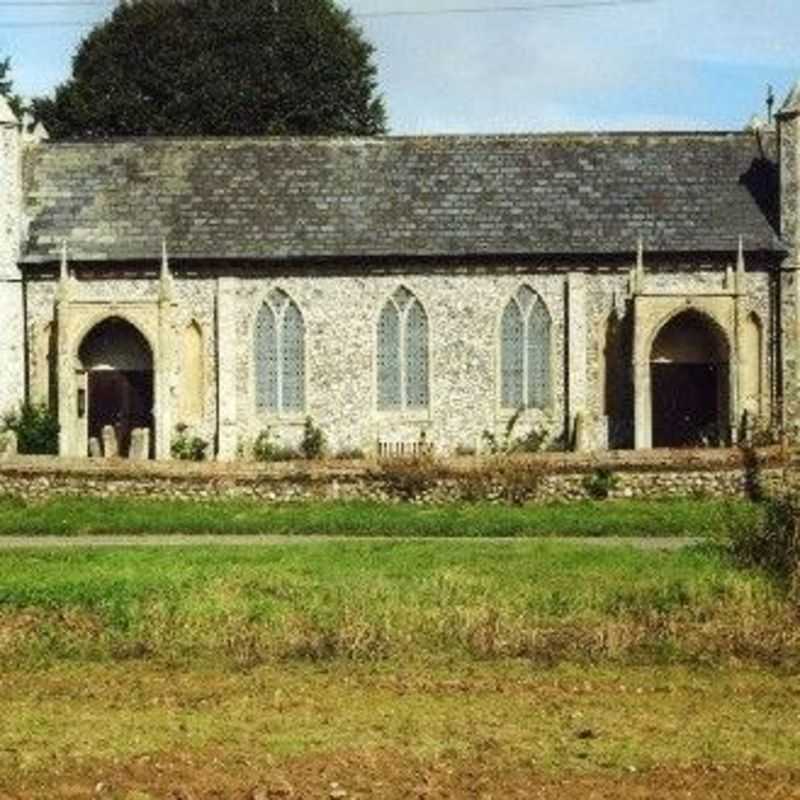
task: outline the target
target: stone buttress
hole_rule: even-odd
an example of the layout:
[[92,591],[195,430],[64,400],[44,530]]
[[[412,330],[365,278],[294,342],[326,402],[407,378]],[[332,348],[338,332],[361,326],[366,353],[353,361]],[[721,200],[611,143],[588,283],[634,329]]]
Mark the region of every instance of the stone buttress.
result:
[[5,99],[0,96],[0,414],[4,414],[13,409],[23,400],[25,389],[25,348],[23,294],[21,274],[18,265],[21,244],[22,212],[22,185],[21,162],[23,139],[19,122]]
[[779,330],[782,376],[780,422],[792,439],[796,436],[797,423],[800,419],[800,81],[792,90],[777,115],[779,142],[780,203],[781,236],[788,249],[788,254],[782,265],[779,286]]

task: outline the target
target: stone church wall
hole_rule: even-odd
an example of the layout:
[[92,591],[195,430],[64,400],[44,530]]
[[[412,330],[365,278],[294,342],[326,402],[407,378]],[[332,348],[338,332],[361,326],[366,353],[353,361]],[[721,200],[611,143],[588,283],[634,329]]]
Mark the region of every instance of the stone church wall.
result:
[[[547,428],[552,442],[562,447],[578,412],[586,417],[587,445],[591,450],[631,444],[608,436],[619,418],[632,422],[632,387],[610,361],[608,326],[612,312],[623,322],[629,314],[629,273],[608,265],[587,274],[499,264],[486,267],[470,265],[364,268],[294,268],[272,273],[242,271],[224,280],[234,288],[231,305],[220,306],[220,280],[214,275],[175,271],[170,344],[174,371],[168,379],[172,424],[185,423],[192,433],[214,443],[219,427],[218,399],[223,385],[235,387],[225,406],[234,413],[236,455],[247,455],[257,435],[268,428],[275,440],[290,446],[298,442],[307,415],[323,428],[332,451],[356,448],[373,453],[380,442],[417,442],[422,438],[440,452],[482,448],[484,430],[501,436],[513,411],[500,406],[500,319],[507,302],[523,284],[531,287],[543,300],[551,319],[551,402],[547,410],[526,410],[514,432],[519,436],[534,426]],[[402,285],[420,301],[429,320],[429,408],[403,412],[379,411],[376,394],[377,319],[386,300]],[[277,288],[286,293],[301,309],[305,326],[306,407],[302,412],[276,415],[255,410],[254,330],[256,315],[269,293]],[[31,389],[35,399],[48,400],[51,339],[58,283],[52,278],[29,281],[27,302]],[[106,301],[109,316],[126,301],[158,301],[159,278],[79,272],[73,291],[75,302]],[[682,271],[652,271],[645,277],[652,290],[690,294],[722,290],[725,264],[709,264],[702,268],[688,264]],[[769,275],[763,271],[747,275],[746,311],[756,313],[768,331],[770,315]],[[763,390],[768,399],[770,356],[765,335]],[[186,404],[185,391],[200,391],[198,401]],[[217,364],[217,354],[223,350],[236,355]],[[618,354],[620,363],[630,363],[630,351]]]
[[[556,274],[520,274],[500,268],[492,273],[424,270],[362,275],[336,275],[321,270],[313,275],[292,275],[275,279],[243,278],[239,285],[237,393],[241,403],[238,416],[241,441],[247,443],[268,425],[288,443],[299,438],[304,415],[280,418],[254,413],[253,321],[262,301],[273,287],[283,289],[299,306],[306,321],[307,385],[307,412],[324,428],[333,449],[357,447],[371,452],[380,440],[418,441],[421,436],[438,450],[480,446],[483,430],[502,432],[511,413],[500,408],[498,380],[499,360],[499,326],[502,310],[523,283],[538,292],[551,316],[552,348],[551,359],[552,401],[547,411],[530,410],[519,424],[520,434],[533,424],[546,426],[554,437],[562,433],[565,410],[564,367],[565,276]],[[378,411],[376,393],[376,346],[378,317],[385,302],[402,285],[419,299],[429,319],[429,364],[430,408],[404,412]]]

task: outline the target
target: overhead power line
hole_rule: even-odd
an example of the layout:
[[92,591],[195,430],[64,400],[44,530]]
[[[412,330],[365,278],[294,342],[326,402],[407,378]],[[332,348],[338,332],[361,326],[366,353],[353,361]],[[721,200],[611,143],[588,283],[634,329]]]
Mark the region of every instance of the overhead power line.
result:
[[[522,14],[553,10],[577,10],[653,4],[660,0],[552,0],[536,4],[511,5],[494,7],[484,6],[415,10],[397,10],[354,13],[355,17],[363,19],[462,15],[505,14]],[[0,8],[18,8],[43,7],[58,8],[110,7],[116,4],[116,0],[0,0]],[[0,28],[17,28],[80,27],[96,23],[89,20],[80,21],[68,20],[28,21],[22,20],[4,21],[0,20]]]
[[0,7],[58,7],[109,6],[115,4],[115,0],[0,0]]
[[[429,16],[454,14],[517,13],[534,12],[546,9],[559,9],[582,8],[598,6],[614,6],[635,4],[652,3],[657,0],[561,0],[561,2],[548,2],[498,6],[448,7],[437,9],[395,10],[368,12],[353,12],[354,16],[365,17],[420,16]],[[112,6],[117,4],[117,0],[0,0],[0,7],[15,7],[19,8],[38,7],[93,7]]]
[[546,2],[533,5],[516,5],[493,7],[472,7],[417,10],[407,10],[354,13],[354,16],[364,18],[434,16],[501,13],[532,13],[547,10],[565,10],[650,4],[659,0],[573,0],[563,0],[559,2]]

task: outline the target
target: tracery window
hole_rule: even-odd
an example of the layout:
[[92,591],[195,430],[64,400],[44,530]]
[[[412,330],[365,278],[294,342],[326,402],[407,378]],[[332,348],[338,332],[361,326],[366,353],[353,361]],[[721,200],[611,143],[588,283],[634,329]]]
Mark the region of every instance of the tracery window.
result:
[[270,293],[258,312],[255,325],[254,358],[256,378],[256,408],[261,411],[282,412],[299,412],[305,409],[305,328],[302,313],[294,301],[282,290],[276,289]]
[[546,408],[550,405],[551,385],[551,322],[549,314],[540,296],[528,286],[522,286],[506,306],[501,319],[501,403],[504,408]]
[[377,377],[379,410],[401,410],[427,408],[429,400],[428,320],[422,305],[408,289],[400,286],[387,301],[380,314],[377,335]]

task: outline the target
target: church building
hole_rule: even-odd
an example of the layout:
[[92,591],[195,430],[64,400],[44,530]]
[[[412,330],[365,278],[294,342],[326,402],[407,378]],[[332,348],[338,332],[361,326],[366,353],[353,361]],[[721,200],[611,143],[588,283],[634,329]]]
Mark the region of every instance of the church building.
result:
[[308,416],[324,431],[332,452],[357,448],[374,454],[421,445],[443,454],[483,447],[484,431],[500,436],[512,418],[518,432],[547,431],[548,446],[589,450],[732,444],[758,426],[794,434],[800,407],[800,84],[795,86],[773,123],[754,124],[743,132],[321,138],[150,138],[49,142],[42,127],[19,122],[3,100],[0,110],[0,412],[26,401],[49,404],[59,415],[61,455],[81,458],[97,450],[103,428],[112,425],[124,456],[136,429],[150,430],[152,458],[167,459],[178,428],[210,441],[209,456],[224,461],[246,456],[263,430],[289,446],[298,441]]

